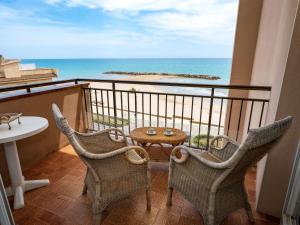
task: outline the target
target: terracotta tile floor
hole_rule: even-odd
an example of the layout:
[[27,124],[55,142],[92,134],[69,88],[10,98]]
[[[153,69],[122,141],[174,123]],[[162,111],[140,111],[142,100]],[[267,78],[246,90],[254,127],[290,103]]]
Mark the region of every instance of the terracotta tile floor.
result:
[[[74,153],[71,147],[67,146],[59,151],[51,154],[37,165],[23,172],[25,177],[34,179],[43,178],[49,178],[51,183],[49,186],[25,193],[25,207],[13,212],[16,224],[23,225],[85,225],[91,224],[91,204],[87,196],[82,196],[81,193],[85,172],[85,166]],[[166,207],[167,179],[168,178],[167,165],[155,163],[152,167],[152,208],[151,212],[146,211],[146,206],[145,195],[143,192],[132,197],[114,203],[107,208],[103,215],[102,225],[144,225],[148,224],[157,225],[199,225],[203,224],[200,216],[190,203],[185,200],[179,193],[174,192],[173,205],[171,208]],[[241,210],[229,216],[222,225],[243,225],[248,224],[247,218],[243,210]],[[255,168],[248,172],[246,183],[252,206],[254,205],[255,197]],[[263,215],[258,213],[254,213],[257,225],[275,224],[279,224],[278,219]],[[14,200],[10,197],[10,204]]]

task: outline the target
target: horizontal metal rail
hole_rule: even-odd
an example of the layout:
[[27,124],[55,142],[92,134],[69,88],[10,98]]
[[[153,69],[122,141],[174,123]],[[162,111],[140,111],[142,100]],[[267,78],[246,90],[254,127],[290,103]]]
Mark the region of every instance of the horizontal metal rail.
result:
[[[213,98],[218,99],[237,100],[255,101],[260,102],[269,102],[269,99],[255,98],[250,98],[236,97],[218,96],[214,95]],[[213,97],[209,95],[198,95],[184,94],[180,94],[167,92],[168,97],[169,96],[176,96],[195,97],[201,97],[209,99]],[[152,94],[158,94],[165,95],[166,93],[164,92],[155,92],[145,91],[141,92],[141,91],[122,90],[122,92],[132,93],[133,94],[137,93]],[[102,88],[94,88],[93,86],[93,90],[100,90],[107,91],[111,91],[114,89]],[[89,88],[82,88],[85,89],[91,89]],[[120,91],[119,89],[118,91]]]
[[46,82],[37,83],[21,85],[5,87],[1,87],[0,89],[0,93],[2,92],[6,92],[25,89],[23,90],[29,90],[32,88],[42,87],[54,85],[59,84],[69,83],[73,83],[77,84],[79,82],[96,82],[120,84],[132,84],[162,86],[174,86],[183,87],[204,88],[227,89],[251,90],[267,91],[271,91],[271,87],[269,86],[237,85],[226,85],[210,84],[206,84],[184,83],[179,83],[163,82],[159,82],[137,81],[115,80],[93,79],[79,78],[77,79],[73,79],[61,80]]
[[251,90],[271,91],[271,87],[269,86],[265,86],[245,85],[230,85],[210,84],[205,84],[185,83],[164,82],[136,81],[118,80],[88,79],[76,79],[77,81],[92,82],[99,82],[121,84],[131,84],[148,85],[171,86],[184,87],[205,88],[227,89]]
[[32,88],[44,87],[49,86],[60,84],[70,83],[74,83],[77,84],[78,82],[78,80],[76,79],[71,79],[67,80],[62,80],[46,82],[37,83],[22,85],[13,86],[3,87],[0,88],[0,93],[13,91],[20,90],[27,90],[27,92],[30,92]]

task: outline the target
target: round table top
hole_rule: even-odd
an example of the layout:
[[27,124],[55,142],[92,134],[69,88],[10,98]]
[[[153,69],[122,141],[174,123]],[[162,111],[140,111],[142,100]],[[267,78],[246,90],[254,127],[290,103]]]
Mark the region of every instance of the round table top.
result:
[[26,116],[24,116],[20,117],[20,119],[21,125],[20,123],[19,125],[17,120],[10,122],[11,128],[10,130],[7,124],[1,124],[0,127],[0,144],[3,143],[11,142],[26,138],[34,135],[41,132],[47,128],[48,126],[48,120],[44,118],[40,117]]
[[161,143],[172,144],[176,145],[184,142],[186,138],[186,134],[182,131],[178,129],[174,128],[167,128],[170,129],[174,132],[174,135],[170,136],[163,135],[166,128],[160,127],[153,128],[157,131],[155,135],[148,135],[147,133],[147,129],[148,131],[149,127],[144,127],[140,128],[137,128],[133,130],[130,134],[130,137],[138,142],[143,143],[150,143],[157,144]]

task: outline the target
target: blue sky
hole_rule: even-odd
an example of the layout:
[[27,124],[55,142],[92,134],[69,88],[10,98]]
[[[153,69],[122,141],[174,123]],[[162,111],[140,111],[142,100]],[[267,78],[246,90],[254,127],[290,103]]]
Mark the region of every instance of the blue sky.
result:
[[15,0],[0,0],[0,53],[6,57],[15,58],[156,58],[217,57],[231,57],[232,53],[238,4],[236,0],[39,0]]

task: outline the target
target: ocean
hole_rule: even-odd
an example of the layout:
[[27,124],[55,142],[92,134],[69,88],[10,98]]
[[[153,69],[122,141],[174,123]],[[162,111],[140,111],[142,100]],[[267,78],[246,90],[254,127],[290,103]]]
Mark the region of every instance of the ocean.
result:
[[[231,65],[231,58],[184,58],[182,59],[22,59],[22,64],[35,64],[37,67],[52,68],[58,69],[59,73],[58,79],[85,78],[112,79],[124,78],[124,75],[112,75],[102,74],[103,72],[108,71],[144,72],[153,72],[176,73],[198,74],[213,75],[221,77],[221,80],[210,80],[187,78],[176,78],[176,82],[173,78],[171,82],[188,83],[222,84],[229,84]],[[168,79],[160,79],[164,82],[171,81]]]

